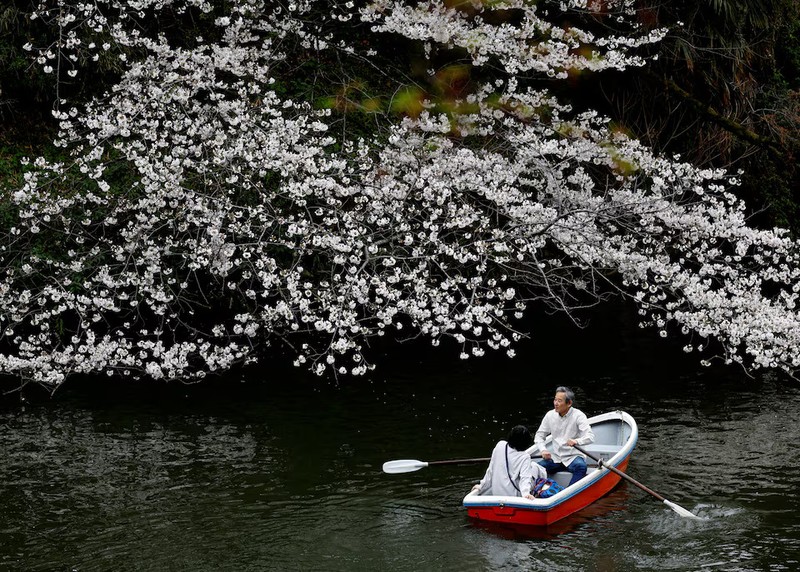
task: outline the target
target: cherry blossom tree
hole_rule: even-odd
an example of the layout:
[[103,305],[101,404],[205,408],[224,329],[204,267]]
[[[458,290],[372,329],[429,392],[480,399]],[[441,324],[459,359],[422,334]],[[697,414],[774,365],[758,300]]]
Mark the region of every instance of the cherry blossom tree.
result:
[[[375,366],[364,355],[373,337],[455,339],[464,359],[495,349],[513,356],[523,312],[535,300],[570,314],[613,295],[636,301],[645,326],[682,335],[707,364],[712,339],[724,361],[796,372],[800,342],[798,243],[784,231],[749,228],[742,203],[729,190],[737,181],[725,172],[696,168],[675,157],[662,157],[612,127],[595,112],[575,111],[542,86],[575,73],[646,65],[647,53],[666,31],[640,29],[630,0],[539,2],[524,0],[318,2],[313,0],[211,2],[203,0],[45,0],[31,16],[52,25],[52,45],[25,46],[61,86],[100,58],[117,57],[124,71],[104,93],[82,102],[58,96],[54,113],[60,124],[58,159],[32,158],[25,164],[24,186],[3,190],[12,215],[2,231],[0,281],[1,371],[54,388],[71,374],[100,372],[188,381],[256,359],[267,347],[291,349],[295,364],[319,373],[363,375]],[[357,102],[361,121],[341,106],[313,96],[301,71],[308,62],[323,68],[331,62],[382,76],[387,96]],[[457,64],[468,68],[469,82],[447,97],[425,92],[393,61],[392,46],[416,46],[433,80]],[[190,22],[203,34],[186,34]]]

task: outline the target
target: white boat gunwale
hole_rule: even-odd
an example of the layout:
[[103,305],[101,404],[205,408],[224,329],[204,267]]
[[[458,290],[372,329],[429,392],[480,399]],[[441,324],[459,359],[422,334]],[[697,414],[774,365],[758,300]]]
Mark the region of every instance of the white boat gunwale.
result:
[[[576,483],[570,486],[553,496],[548,498],[527,499],[522,497],[510,496],[478,495],[475,491],[471,491],[463,498],[463,506],[468,507],[489,507],[493,506],[519,508],[536,511],[547,511],[570,499],[607,476],[614,474],[606,466],[618,467],[630,456],[638,440],[638,430],[636,422],[628,413],[618,410],[597,415],[588,419],[590,425],[594,425],[608,421],[619,420],[628,425],[632,432],[616,453],[608,459],[603,461],[603,467],[599,468]],[[549,444],[552,439],[548,437],[545,444]]]

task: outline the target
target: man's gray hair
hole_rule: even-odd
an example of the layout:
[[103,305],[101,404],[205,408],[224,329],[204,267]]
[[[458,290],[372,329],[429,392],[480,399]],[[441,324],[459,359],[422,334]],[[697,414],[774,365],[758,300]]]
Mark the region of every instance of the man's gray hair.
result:
[[556,388],[556,393],[564,393],[565,395],[566,402],[570,404],[574,402],[574,396],[575,398],[574,392],[569,388],[564,386],[560,386]]

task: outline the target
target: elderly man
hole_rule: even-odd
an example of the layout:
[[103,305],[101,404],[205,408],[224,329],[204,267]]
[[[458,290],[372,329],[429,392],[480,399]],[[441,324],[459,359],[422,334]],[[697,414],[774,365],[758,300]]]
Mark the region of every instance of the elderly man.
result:
[[571,389],[561,386],[556,389],[552,410],[545,415],[539,428],[535,433],[534,442],[542,446],[548,435],[552,435],[552,453],[548,450],[541,447],[542,459],[539,464],[544,467],[548,474],[566,470],[573,474],[569,484],[575,483],[586,475],[587,467],[583,455],[573,448],[575,444],[584,446],[594,441],[594,435],[585,414],[573,406],[574,394]]

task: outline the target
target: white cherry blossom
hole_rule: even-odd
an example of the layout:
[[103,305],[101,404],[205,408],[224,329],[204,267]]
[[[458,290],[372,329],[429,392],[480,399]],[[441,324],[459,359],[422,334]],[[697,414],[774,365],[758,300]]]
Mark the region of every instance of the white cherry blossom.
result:
[[[256,358],[263,351],[290,351],[294,364],[317,373],[363,375],[372,369],[365,346],[372,337],[454,339],[464,360],[498,349],[511,357],[522,335],[517,323],[530,303],[538,300],[567,313],[617,294],[638,303],[644,326],[695,338],[684,347],[710,361],[707,338],[717,340],[724,360],[794,372],[800,367],[799,246],[785,231],[749,228],[731,176],[665,157],[616,132],[596,112],[576,113],[545,91],[531,87],[531,77],[559,77],[578,69],[600,70],[646,64],[637,49],[657,41],[665,31],[639,31],[629,1],[604,2],[609,13],[628,22],[627,34],[594,36],[588,27],[561,27],[564,11],[587,23],[594,14],[586,2],[472,1],[467,10],[432,1],[327,2],[238,0],[221,7],[202,0],[98,0],[91,2],[43,1],[33,15],[54,25],[52,46],[24,46],[61,80],[102,52],[116,55],[123,74],[107,93],[85,103],[58,101],[59,138],[71,161],[55,163],[40,157],[26,162],[23,185],[2,191],[15,210],[15,221],[3,231],[0,278],[0,371],[55,388],[71,374],[100,372],[190,381]],[[371,136],[349,132],[345,115],[316,107],[291,89],[296,63],[306,58],[340,58],[369,63],[380,53],[356,39],[399,37],[428,44],[428,53],[463,50],[488,78],[465,96],[457,113],[426,100],[413,115],[377,114]],[[172,42],[155,25],[164,10],[209,15],[217,28],[215,41]]]

